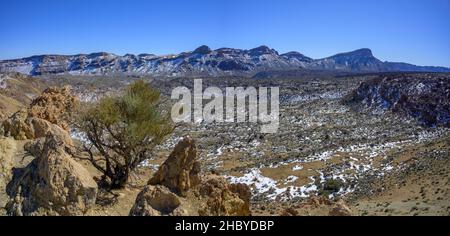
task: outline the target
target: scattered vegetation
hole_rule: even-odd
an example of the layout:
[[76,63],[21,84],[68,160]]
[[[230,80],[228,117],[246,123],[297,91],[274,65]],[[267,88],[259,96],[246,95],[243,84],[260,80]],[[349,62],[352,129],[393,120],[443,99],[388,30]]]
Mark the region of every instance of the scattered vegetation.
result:
[[335,179],[328,179],[323,183],[323,187],[322,188],[319,192],[319,195],[327,195],[339,192],[342,186],[343,188],[343,183],[341,180]]

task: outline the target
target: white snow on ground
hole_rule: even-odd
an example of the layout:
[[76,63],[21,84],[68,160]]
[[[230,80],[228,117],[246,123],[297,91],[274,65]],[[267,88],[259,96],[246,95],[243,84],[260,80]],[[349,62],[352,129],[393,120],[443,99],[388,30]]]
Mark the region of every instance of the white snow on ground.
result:
[[394,169],[395,168],[391,165],[387,165],[381,169],[384,170],[382,171],[388,172]]
[[184,138],[182,137],[180,137],[174,134],[172,134],[165,142],[161,144],[156,147],[156,150],[173,150],[176,144]]
[[303,168],[304,167],[300,165],[296,165],[291,169],[294,171],[302,170]]
[[[449,128],[444,130],[424,131],[415,136],[403,141],[382,143],[378,145],[358,144],[345,147],[341,147],[334,150],[325,151],[299,160],[294,160],[282,162],[278,162],[277,164],[261,165],[260,168],[277,168],[281,166],[293,163],[298,163],[292,167],[293,172],[300,170],[304,167],[299,163],[305,163],[318,160],[325,161],[340,153],[345,153],[349,155],[347,164],[340,167],[336,168],[325,176],[323,172],[318,171],[320,178],[320,184],[329,179],[338,179],[346,183],[356,179],[368,172],[375,171],[379,171],[381,176],[402,167],[395,167],[390,164],[384,164],[377,168],[373,166],[373,158],[379,156],[385,158],[388,151],[394,149],[417,144],[449,133]],[[232,183],[243,183],[252,186],[253,190],[258,194],[265,193],[269,199],[274,199],[279,196],[282,200],[294,197],[308,197],[312,191],[317,191],[317,187],[314,183],[314,178],[310,176],[311,182],[308,184],[300,187],[290,186],[297,180],[297,176],[290,176],[283,180],[277,181],[262,175],[259,169],[254,168],[241,177],[227,176]],[[354,191],[355,186],[342,188],[338,192],[330,195],[330,198],[344,195]],[[280,188],[276,186],[283,183],[285,187]],[[347,171],[353,169],[353,173]]]
[[249,144],[254,147],[258,147],[261,143],[257,140],[256,139],[254,140]]
[[222,152],[223,145],[222,147],[219,147],[216,151],[216,155],[219,156],[223,154],[223,150]]
[[317,100],[322,99],[338,99],[344,96],[343,95],[343,94],[339,92],[330,91],[330,92],[319,93],[315,94],[295,95],[291,95],[282,97],[281,99],[283,103],[293,104],[303,102],[308,102]]
[[[299,197],[307,197],[310,192],[317,190],[317,186],[313,184],[314,180],[309,184],[300,187],[292,186],[280,188],[277,185],[277,181],[262,175],[259,169],[252,169],[247,173],[243,177],[227,176],[227,179],[232,183],[242,183],[250,186],[258,193],[267,193],[268,198],[273,199],[282,194],[284,199],[288,198]],[[289,176],[286,180],[288,182],[294,182],[298,177],[293,176]]]
[[222,146],[218,148],[213,152],[211,152],[206,155],[209,161],[210,160],[215,159],[223,154],[223,152],[224,146]]
[[418,134],[417,142],[421,142],[429,140],[434,139],[450,132],[450,129],[448,128],[442,128],[431,131],[423,131]]
[[[274,168],[291,163],[306,163],[314,161],[325,161],[331,159],[335,155],[339,153],[345,153],[349,154],[351,160],[358,161],[358,159],[351,157],[351,155],[357,155],[369,160],[377,156],[382,155],[384,156],[388,151],[397,148],[401,148],[410,145],[418,144],[446,135],[450,133],[450,129],[446,128],[442,128],[438,130],[420,132],[417,136],[411,137],[410,139],[401,141],[383,143],[378,145],[358,144],[345,147],[340,147],[333,150],[329,150],[312,155],[302,159],[298,160],[293,159],[285,162],[280,162],[275,165],[272,164],[268,167]],[[367,169],[369,165],[362,165],[361,168]],[[358,167],[357,165],[354,166]]]
[[83,143],[89,143],[89,139],[88,141],[87,137],[85,133],[76,129],[72,129],[70,133],[71,138],[77,140],[78,140]]
[[147,159],[147,160],[142,161],[138,166],[138,167],[145,168],[149,168],[155,171],[157,171],[160,165],[156,164],[152,164],[151,165],[150,160]]
[[286,183],[290,183],[294,182],[299,178],[296,176],[291,176],[293,175],[289,176],[286,178],[285,184]]
[[249,185],[254,185],[258,192],[262,193],[266,192],[270,190],[270,188],[276,188],[276,181],[270,178],[262,176],[261,173],[259,169],[251,169],[250,172],[241,177],[229,176],[228,177],[231,183],[241,183]]

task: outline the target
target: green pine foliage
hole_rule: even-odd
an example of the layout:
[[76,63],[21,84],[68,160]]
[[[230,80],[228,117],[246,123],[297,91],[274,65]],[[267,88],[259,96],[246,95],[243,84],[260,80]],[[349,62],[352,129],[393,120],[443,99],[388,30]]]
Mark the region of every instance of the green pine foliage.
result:
[[168,113],[163,113],[160,107],[160,93],[141,80],[139,80],[129,85],[122,96],[106,97],[101,100],[87,109],[80,115],[79,124],[80,129],[85,133],[90,144],[84,146],[84,150],[88,153],[89,159],[94,166],[104,174],[104,180],[113,188],[118,188],[122,187],[126,184],[131,173],[142,161],[149,158],[154,147],[164,141],[165,137],[172,132],[174,128]]

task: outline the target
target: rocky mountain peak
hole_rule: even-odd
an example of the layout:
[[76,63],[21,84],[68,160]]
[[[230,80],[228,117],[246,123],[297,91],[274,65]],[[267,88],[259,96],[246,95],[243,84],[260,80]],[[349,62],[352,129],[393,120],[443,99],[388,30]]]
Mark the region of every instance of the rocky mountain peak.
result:
[[336,55],[322,59],[313,61],[313,67],[319,69],[333,70],[350,71],[360,71],[375,72],[388,71],[387,65],[374,57],[371,50],[367,48],[363,48],[354,51],[336,54]]
[[273,54],[278,55],[278,52],[276,50],[268,48],[270,47],[263,45],[249,50],[248,51],[250,55],[256,55]]
[[281,56],[290,59],[296,59],[300,61],[310,62],[314,60],[313,59],[304,55],[300,53],[295,51],[292,51],[287,53],[281,54]]
[[373,57],[373,53],[372,53],[371,49],[367,48],[364,48],[356,50],[350,53],[353,53],[351,54],[362,56],[369,57]]
[[211,48],[205,45],[203,45],[199,47],[193,51],[193,54],[208,54],[212,52],[212,50],[210,49]]
[[340,53],[330,57],[331,58],[351,58],[355,59],[362,58],[375,58],[373,55],[371,50],[367,48],[363,48],[354,51],[342,53]]

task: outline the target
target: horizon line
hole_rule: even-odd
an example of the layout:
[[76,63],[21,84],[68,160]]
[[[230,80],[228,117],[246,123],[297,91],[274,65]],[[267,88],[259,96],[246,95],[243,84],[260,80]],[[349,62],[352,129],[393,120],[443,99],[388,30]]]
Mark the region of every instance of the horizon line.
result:
[[113,55],[122,57],[128,55],[132,55],[137,56],[146,54],[155,56],[160,57],[176,55],[183,53],[190,53],[203,46],[207,46],[209,48],[213,51],[216,51],[222,49],[234,49],[247,51],[261,47],[266,47],[272,50],[275,50],[279,55],[288,54],[286,53],[296,52],[301,54],[314,60],[319,60],[327,58],[341,54],[349,53],[357,51],[366,49],[370,51],[373,57],[383,62],[400,63],[405,63],[418,66],[433,67],[442,67],[450,69],[450,65],[447,66],[443,65],[432,65],[414,64],[409,62],[401,61],[397,61],[383,60],[375,56],[371,48],[369,47],[363,47],[355,49],[349,51],[337,52],[331,55],[323,57],[315,58],[309,56],[299,51],[295,50],[288,50],[284,52],[281,52],[271,47],[266,44],[262,44],[258,46],[246,49],[242,48],[230,47],[220,47],[213,49],[206,44],[202,44],[192,50],[186,50],[176,53],[156,54],[147,52],[135,53],[128,53],[122,54],[109,51],[93,51],[88,53],[84,52],[76,53],[41,53],[28,56],[17,57],[13,58],[8,58],[4,59],[0,57],[0,62],[5,61],[9,61],[25,59],[34,57],[47,56],[71,56],[88,55],[100,53],[105,53]]

